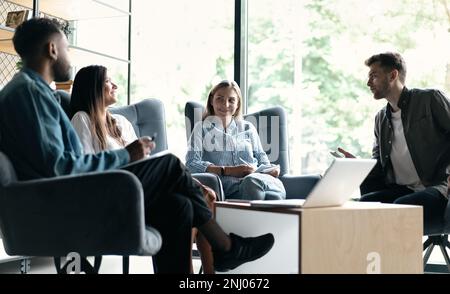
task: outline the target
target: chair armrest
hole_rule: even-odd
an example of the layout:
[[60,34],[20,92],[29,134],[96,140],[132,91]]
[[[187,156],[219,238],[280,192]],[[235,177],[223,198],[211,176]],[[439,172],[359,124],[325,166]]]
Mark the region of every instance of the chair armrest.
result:
[[210,173],[195,173],[191,175],[198,180],[203,184],[209,187],[215,191],[217,197],[217,201],[223,201],[224,199],[224,194],[222,184],[220,179],[218,175]]
[[446,234],[450,234],[450,201],[448,201],[447,204],[446,210],[444,216],[444,221],[445,225],[444,229]]
[[286,192],[286,199],[303,199],[307,196],[318,181],[320,180],[321,176],[319,175],[303,175],[299,176],[289,175],[284,175],[279,178],[283,182]]
[[[18,182],[0,189],[0,227],[3,233],[5,249],[8,254],[13,255],[44,256],[64,256],[71,252],[77,252],[83,256],[108,255],[139,255],[144,253],[142,248],[148,247],[149,240],[148,233],[145,229],[144,206],[142,186],[139,181],[134,175],[126,171],[119,170],[113,171],[78,175]],[[159,251],[160,241],[160,234],[154,234],[151,242]]]

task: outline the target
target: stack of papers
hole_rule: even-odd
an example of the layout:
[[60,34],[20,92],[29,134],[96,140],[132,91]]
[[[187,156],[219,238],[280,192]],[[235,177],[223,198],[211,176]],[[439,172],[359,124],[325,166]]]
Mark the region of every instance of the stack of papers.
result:
[[269,173],[278,168],[280,168],[280,166],[278,165],[271,164],[269,165],[261,165],[257,168],[255,172],[258,173]]

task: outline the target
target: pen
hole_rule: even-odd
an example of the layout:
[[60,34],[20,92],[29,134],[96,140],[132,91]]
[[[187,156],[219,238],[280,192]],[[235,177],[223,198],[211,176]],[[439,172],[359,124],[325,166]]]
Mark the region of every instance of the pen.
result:
[[156,132],[152,134],[154,135],[152,136],[145,136],[141,137],[144,138],[152,142],[155,142],[156,136],[157,138],[157,134]]

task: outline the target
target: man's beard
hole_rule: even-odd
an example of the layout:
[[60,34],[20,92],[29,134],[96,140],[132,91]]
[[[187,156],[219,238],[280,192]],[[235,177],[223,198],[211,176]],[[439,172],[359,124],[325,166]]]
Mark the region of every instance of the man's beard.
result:
[[377,89],[376,87],[374,93],[373,91],[374,98],[378,100],[379,99],[386,98],[389,92],[389,84],[386,80],[382,85],[382,86]]
[[56,82],[65,82],[70,80],[71,78],[72,71],[72,67],[61,63],[62,62],[58,62],[53,65],[54,80]]

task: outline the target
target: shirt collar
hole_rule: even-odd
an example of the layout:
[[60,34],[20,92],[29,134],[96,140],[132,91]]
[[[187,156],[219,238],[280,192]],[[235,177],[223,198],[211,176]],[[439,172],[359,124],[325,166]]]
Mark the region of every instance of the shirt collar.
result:
[[[411,94],[409,89],[405,86],[404,86],[397,105],[398,105],[399,108],[402,109],[406,108],[409,102],[409,99]],[[390,120],[392,116],[392,108],[389,103],[387,103],[386,110],[386,115]]]
[[41,75],[35,71],[29,68],[23,68],[22,71],[27,74],[30,78],[41,84],[42,84],[48,89],[52,92],[54,92],[53,91],[47,82],[43,79]]
[[[212,129],[214,128],[222,132],[224,132],[224,129],[222,123],[218,118],[213,116],[208,116],[204,121],[204,127],[206,127],[208,129]],[[233,118],[227,128],[227,133],[230,133],[234,131],[237,127],[237,125],[235,119]]]
[[406,85],[403,89],[398,102],[398,107],[401,109],[406,107],[409,101],[410,95],[410,89],[409,91],[406,87]]

